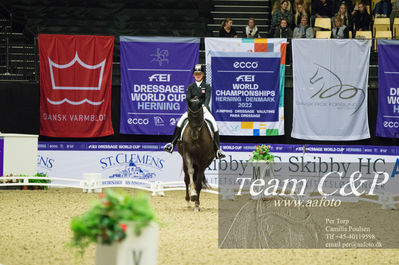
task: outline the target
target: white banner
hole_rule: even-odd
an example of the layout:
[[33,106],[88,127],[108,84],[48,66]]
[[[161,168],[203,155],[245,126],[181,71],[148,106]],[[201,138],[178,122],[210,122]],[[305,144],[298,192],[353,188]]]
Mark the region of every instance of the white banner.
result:
[[[121,185],[121,178],[127,178],[141,180],[167,182],[181,182],[180,186],[184,186],[184,174],[182,168],[182,159],[177,152],[170,154],[162,150],[159,143],[91,143],[71,142],[40,142],[39,146],[37,164],[39,173],[45,173],[50,177],[83,180],[83,173],[101,173],[103,185]],[[373,172],[388,169],[390,183],[384,187],[383,191],[398,193],[399,189],[399,169],[398,148],[394,147],[362,146],[329,146],[271,145],[271,152],[275,157],[275,163],[284,163],[290,169],[290,173],[296,176],[303,175],[319,178],[318,172],[324,173],[328,171],[346,172],[343,180],[348,179],[350,170],[347,168],[356,168],[361,172],[373,175]],[[223,148],[226,152],[227,158],[213,161],[205,172],[209,184],[218,185],[218,178],[219,170],[230,170],[240,176],[247,173],[250,169],[247,162],[255,148],[254,144],[223,144]],[[333,178],[331,182],[331,188],[335,188],[342,180],[338,178]],[[60,181],[54,181],[55,184],[67,184]],[[395,164],[395,170],[391,170]]]
[[370,52],[370,40],[359,40],[345,39],[341,40],[323,39],[296,39],[292,40],[293,48],[293,76],[294,96],[292,137],[301,139],[314,140],[330,140],[335,141],[348,140],[357,140],[370,138],[367,109],[367,95]]

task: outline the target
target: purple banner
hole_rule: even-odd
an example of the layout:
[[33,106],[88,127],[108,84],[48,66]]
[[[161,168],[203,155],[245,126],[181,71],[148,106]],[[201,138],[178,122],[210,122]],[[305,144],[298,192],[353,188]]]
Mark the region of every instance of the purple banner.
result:
[[238,57],[241,53],[220,53],[219,56],[212,56],[212,103],[214,116],[217,121],[233,121],[237,122],[250,121],[267,122],[279,120],[279,94],[280,72],[280,54],[254,53]]
[[[304,153],[304,147],[305,149],[305,153],[324,154],[357,154],[380,155],[395,155],[399,154],[399,147],[393,146],[362,146],[326,145],[305,145],[273,144],[265,144],[270,146],[270,151],[273,153]],[[150,143],[140,142],[39,142],[38,149],[41,150],[52,150],[63,151],[67,150],[76,151],[91,151],[163,151],[162,147],[163,144],[155,142]],[[220,143],[223,149],[228,152],[249,152],[254,151],[257,144],[249,143]],[[0,147],[2,147],[2,142],[0,139]],[[0,157],[2,154],[0,151]]]
[[194,81],[192,73],[195,64],[198,63],[200,38],[192,38],[154,37],[132,37],[120,36],[121,78],[121,102],[120,125],[120,133],[125,134],[163,135],[172,134],[177,122],[186,109],[185,90],[188,85]]
[[396,134],[399,134],[399,41],[387,40],[379,40],[378,45],[378,62],[379,66],[378,77],[378,111],[376,131],[376,136],[387,137],[396,137]]
[[3,176],[4,168],[3,169],[4,165],[4,139],[0,139],[0,177]]

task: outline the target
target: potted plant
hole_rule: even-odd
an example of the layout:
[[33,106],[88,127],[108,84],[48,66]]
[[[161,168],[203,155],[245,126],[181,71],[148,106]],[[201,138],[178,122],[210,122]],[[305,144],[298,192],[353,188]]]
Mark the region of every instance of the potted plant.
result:
[[[270,145],[265,145],[256,145],[251,157],[247,162],[251,163],[253,168],[252,177],[253,180],[259,179],[263,179],[266,183],[273,178],[274,162],[274,156],[270,152]],[[261,194],[257,196],[252,196],[251,195],[252,199],[256,199],[263,198],[263,194]]]
[[154,212],[149,202],[149,198],[143,193],[133,196],[129,196],[121,192],[116,192],[110,189],[106,189],[100,196],[100,200],[94,203],[91,209],[80,216],[74,217],[71,222],[71,228],[73,233],[72,246],[78,247],[82,256],[86,247],[91,243],[97,243],[96,258],[96,264],[113,264],[117,265],[122,264],[156,264],[157,254],[158,228]]

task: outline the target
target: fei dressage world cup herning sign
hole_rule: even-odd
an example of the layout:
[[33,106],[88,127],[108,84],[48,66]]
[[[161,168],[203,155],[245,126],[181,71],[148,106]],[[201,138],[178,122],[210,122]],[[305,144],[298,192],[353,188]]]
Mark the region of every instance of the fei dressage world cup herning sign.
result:
[[120,132],[126,134],[166,135],[172,133],[180,117],[186,110],[186,87],[193,82],[192,70],[195,64],[198,63],[199,49],[200,38],[156,37],[135,37],[121,36],[120,41],[121,63],[121,99]]

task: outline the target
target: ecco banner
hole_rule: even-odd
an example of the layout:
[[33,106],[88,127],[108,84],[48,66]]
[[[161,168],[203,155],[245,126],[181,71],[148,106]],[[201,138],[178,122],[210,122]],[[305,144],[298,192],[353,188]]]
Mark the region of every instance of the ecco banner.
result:
[[114,36],[88,36],[66,35],[39,35],[40,71],[40,87],[41,91],[40,108],[40,134],[53,137],[99,137],[113,134],[111,115],[112,62],[114,43]]
[[[279,94],[280,72],[280,53],[232,53],[212,52],[212,99],[213,113],[216,121],[224,123],[227,122],[241,122],[241,127],[247,123],[259,123],[260,129],[253,129],[252,135],[278,135],[278,129],[266,128],[268,122],[279,122]],[[237,127],[221,125],[219,129],[223,134],[233,135]],[[264,123],[264,129],[260,126]]]
[[370,40],[357,40],[347,39],[343,40],[323,39],[293,39],[293,78],[294,96],[292,137],[301,139],[314,140],[330,140],[334,141],[366,139],[370,137],[368,123],[367,102],[368,75],[370,52]]
[[376,131],[376,136],[387,137],[395,137],[399,130],[399,40],[378,40],[378,111]]
[[198,63],[200,38],[156,37],[133,37],[121,36],[120,41],[121,63],[121,100],[120,133],[127,134],[166,135],[172,133],[180,117],[186,110],[185,90],[188,85],[194,81],[192,73],[195,64]]
[[262,39],[228,38],[205,38],[206,63],[207,67],[207,82],[212,85],[212,113],[216,118],[221,135],[248,135],[255,136],[284,135],[284,101],[285,71],[286,39]]

